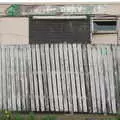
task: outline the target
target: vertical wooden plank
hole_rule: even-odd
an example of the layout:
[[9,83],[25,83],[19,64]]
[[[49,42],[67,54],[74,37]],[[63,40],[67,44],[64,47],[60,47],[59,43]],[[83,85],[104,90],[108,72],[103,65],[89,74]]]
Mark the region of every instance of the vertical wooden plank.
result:
[[72,91],[73,107],[73,111],[76,112],[78,112],[77,107],[77,101],[76,90],[76,86],[74,72],[73,61],[72,48],[71,44],[68,44],[68,48],[69,58],[70,72],[71,79]]
[[92,48],[93,63],[94,71],[95,81],[96,91],[97,105],[97,112],[100,113],[101,111],[101,97],[100,94],[101,96],[100,89],[100,85],[99,76],[98,63],[98,59],[97,48],[96,47],[98,46],[92,46],[93,50]]
[[69,112],[73,112],[73,107],[72,100],[73,102],[72,97],[71,91],[72,93],[71,89],[70,76],[70,74],[68,62],[68,48],[66,42],[63,47],[64,51],[64,55],[65,65],[65,72],[66,76],[67,88],[68,98]]
[[36,51],[37,57],[37,61],[38,75],[38,80],[39,84],[38,82],[39,86],[39,97],[41,105],[41,111],[44,111],[45,110],[44,101],[43,87],[42,75],[41,66],[41,61],[40,52],[39,45],[36,45]]
[[1,50],[1,46],[0,48],[0,109],[2,109],[3,102],[2,97],[2,64],[1,57],[2,59]]
[[30,91],[30,97],[29,98],[31,102],[31,111],[35,111],[35,106],[34,95],[33,82],[33,76],[32,67],[31,54],[31,48],[29,44],[28,47],[27,51],[28,57],[28,65],[29,77]]
[[62,82],[63,94],[63,98],[64,108],[64,112],[68,112],[68,107],[67,94],[66,82],[65,75],[65,70],[64,61],[65,63],[63,56],[63,44],[59,44],[59,49],[60,55],[59,53],[60,57],[60,62],[61,74]]
[[17,108],[17,93],[16,80],[17,73],[16,66],[16,57],[15,52],[17,48],[15,44],[13,47],[13,57],[14,55],[13,59],[14,63],[13,61],[14,65],[14,82],[15,86],[14,84],[15,92],[15,104],[16,102],[15,106],[16,110],[15,111],[19,110]]
[[80,79],[78,67],[78,58],[77,51],[76,44],[73,44],[73,56],[74,60],[75,74],[76,84],[77,94],[78,108],[78,112],[82,112],[82,108],[83,110],[82,105],[82,98],[80,84]]
[[15,95],[16,97],[15,83],[15,76],[14,72],[15,74],[14,69],[14,56],[13,52],[14,50],[13,46],[11,47],[10,48],[10,59],[11,57],[10,62],[11,62],[10,71],[11,75],[10,73],[11,79],[11,85],[12,89],[11,87],[12,91],[11,89],[12,95],[12,110],[15,111],[16,111],[16,99]]
[[20,46],[20,47],[19,51],[20,49],[19,54],[20,52],[19,56],[20,54],[19,58],[20,70],[20,79],[21,87],[21,91],[22,95],[21,93],[22,106],[22,110],[25,111],[25,90],[24,77],[23,64],[23,53],[24,55],[23,50],[23,46]]
[[51,75],[50,64],[49,51],[49,45],[47,44],[45,44],[45,54],[46,60],[47,72],[48,84],[49,96],[50,106],[50,110],[53,111],[54,111],[53,97],[53,92],[52,88],[53,88],[51,79]]
[[117,56],[116,54],[117,58],[116,56],[117,60],[117,64],[118,76],[117,75],[118,79],[117,81],[118,87],[118,97],[119,95],[118,100],[118,106],[120,111],[120,54],[119,56],[120,52],[119,54],[120,46],[117,46]]
[[34,98],[35,96],[34,101],[35,99],[35,106],[36,104],[35,108],[36,106],[36,111],[39,111],[39,99],[38,95],[39,97],[38,92],[38,83],[37,78],[36,74],[37,76],[36,63],[36,58],[35,49],[35,45],[31,45],[32,53],[32,64],[33,72],[33,76],[34,82],[33,80],[34,84],[33,82],[34,87],[33,88],[35,93],[34,94]]
[[29,94],[28,96],[29,92],[28,89],[29,91],[28,84],[28,77],[27,79],[28,75],[28,74],[27,70],[28,72],[27,67],[27,62],[28,64],[27,57],[27,49],[26,51],[27,47],[28,46],[24,46],[23,51],[23,65],[24,77],[25,91],[25,110],[28,111],[29,109],[29,99],[28,101],[29,97]]
[[108,63],[109,73],[110,89],[111,99],[111,107],[112,111],[110,112],[115,113],[116,113],[116,108],[115,95],[115,87],[114,80],[115,80],[113,76],[113,71],[114,73],[113,69],[113,65],[112,54],[111,47],[109,44],[109,47],[107,47],[108,54],[107,59],[108,62],[106,63]]
[[85,72],[84,74],[83,63],[82,52],[81,48],[81,44],[78,44],[77,46],[78,56],[79,64],[80,74],[81,82],[80,80],[81,84],[82,94],[83,108],[83,112],[88,112],[87,107],[87,103],[86,98],[87,100],[86,95],[85,82],[84,76]]
[[14,55],[15,53],[15,61],[16,75],[16,90],[17,104],[17,111],[21,111],[21,98],[20,85],[20,78],[19,65],[18,58],[19,60],[19,49],[17,45],[16,48]]
[[[10,54],[10,48],[6,48],[6,46],[2,46],[4,47],[4,59],[5,63],[4,61],[5,66],[4,64],[5,70],[5,75],[4,73],[5,76],[4,77],[6,81],[3,82],[6,87],[5,86],[6,90],[5,89],[6,93],[6,99],[5,97],[6,101],[6,109],[11,110],[12,110],[12,88],[11,84],[12,86],[11,81],[10,75],[11,77],[10,66],[11,68],[10,63],[11,59]],[[8,98],[8,96],[9,98],[9,106],[8,103],[7,104],[8,100],[7,102]],[[9,66],[7,66],[7,61],[10,61],[8,62]],[[7,69],[8,71],[8,76],[6,76],[7,74]],[[8,54],[6,57],[6,52]],[[6,80],[9,79],[8,81]]]
[[49,106],[50,108],[49,103],[48,90],[48,83],[46,75],[47,73],[46,67],[45,54],[45,50],[44,46],[45,48],[44,44],[41,44],[40,47],[41,54],[42,66],[43,79],[44,89],[44,95],[45,103],[45,107],[46,111],[49,111]]
[[54,53],[53,44],[51,44],[50,51],[50,56],[51,66],[52,76],[53,90],[54,96],[54,100],[55,104],[54,102],[55,111],[59,111],[58,99],[58,95],[57,90],[58,92],[57,88],[56,77],[55,64],[55,57]]
[[[6,77],[7,69],[7,65],[6,64],[7,62],[5,54],[6,56],[6,48],[7,50],[6,46],[2,46],[4,47],[4,65],[5,63],[4,68],[5,66],[4,70],[5,69],[4,73],[5,71],[4,75],[6,75],[4,77],[5,81],[3,82],[5,86],[6,91],[5,89],[6,94],[5,92],[6,96],[4,96],[6,101],[6,108],[4,109],[8,109],[7,98],[8,97],[7,90],[7,75]],[[9,88],[9,93],[12,94],[11,88],[12,90],[11,86],[11,82],[9,85],[10,90]],[[10,105],[12,106],[11,101],[10,100]],[[12,110],[12,107],[11,107],[10,106],[10,110]],[[10,76],[10,71],[9,74]],[[9,56],[9,58],[10,58],[10,57]],[[10,62],[10,59],[9,60]],[[4,91],[4,90],[3,89],[3,91]]]
[[[5,54],[6,70],[6,82],[7,80],[6,85],[7,97],[6,95],[7,99],[7,106],[8,110],[11,110],[12,108],[12,103],[11,105],[12,99],[11,101],[12,96],[11,98],[12,91],[11,90],[11,85],[10,72],[10,52],[9,54],[10,50],[9,49],[11,48],[7,48]],[[7,62],[6,63],[6,61],[7,61]]]
[[58,49],[58,44],[55,44],[55,50],[54,48],[55,54],[55,58],[56,68],[57,80],[58,94],[59,103],[60,111],[63,111],[63,104],[62,95],[61,82],[60,72],[59,61],[58,54],[59,56]]
[[120,110],[120,57],[119,53],[120,47],[118,46],[117,45],[116,54],[117,66],[117,70],[118,74],[117,78],[118,92],[118,102],[117,100],[118,103],[117,104],[119,108],[118,111]]
[[92,54],[92,46],[91,45],[87,45],[88,59],[89,63],[90,77],[91,91],[92,99],[92,103],[93,113],[96,113],[97,111],[97,104],[96,95],[95,82],[94,71],[95,73],[93,65],[93,60],[94,58],[92,56],[93,52]]
[[7,92],[6,89],[6,82],[5,75],[6,77],[5,73],[6,69],[5,68],[5,48],[6,47],[2,46],[2,81],[3,85],[2,83],[3,95],[3,110],[6,110],[7,109],[7,105],[6,92]]
[[84,73],[85,77],[85,84],[86,90],[87,102],[87,106],[89,114],[91,111],[92,113],[92,106],[91,108],[92,104],[91,105],[92,102],[91,97],[91,93],[90,86],[91,88],[90,83],[90,82],[89,78],[90,80],[89,76],[90,78],[89,74],[89,70],[88,67],[89,69],[88,64],[88,56],[87,49],[87,45],[84,44],[82,47],[83,52],[82,50],[83,54],[83,62],[85,74]]
[[106,100],[105,87],[104,77],[104,73],[103,68],[104,70],[103,66],[103,62],[104,64],[103,59],[103,55],[101,53],[101,47],[99,44],[97,48],[98,56],[98,66],[99,64],[98,68],[99,72],[100,84],[101,96],[102,108],[102,112],[105,113],[107,112],[106,105]]
[[105,72],[105,85],[106,91],[107,105],[107,112],[110,113],[111,113],[111,100],[110,89],[109,76],[108,71],[109,71],[108,67],[109,68],[107,64],[107,57],[108,53],[107,48],[109,46],[105,45],[107,46],[102,47],[102,51],[104,51],[105,52],[103,56],[104,72]]
[[[120,79],[119,74],[119,69],[118,71],[119,64],[118,63],[119,59],[118,61],[117,57],[119,53],[120,48],[119,46],[112,46],[112,55],[113,65],[113,69],[114,73],[113,71],[114,78],[115,90],[116,106],[116,112],[120,111],[120,107],[119,98],[119,77]],[[117,50],[118,48],[119,50]]]

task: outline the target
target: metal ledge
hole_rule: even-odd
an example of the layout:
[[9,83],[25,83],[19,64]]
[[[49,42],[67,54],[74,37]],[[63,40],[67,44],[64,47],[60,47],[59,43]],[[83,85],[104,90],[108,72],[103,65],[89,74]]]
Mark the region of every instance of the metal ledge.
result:
[[36,19],[87,19],[87,16],[34,16],[31,18]]

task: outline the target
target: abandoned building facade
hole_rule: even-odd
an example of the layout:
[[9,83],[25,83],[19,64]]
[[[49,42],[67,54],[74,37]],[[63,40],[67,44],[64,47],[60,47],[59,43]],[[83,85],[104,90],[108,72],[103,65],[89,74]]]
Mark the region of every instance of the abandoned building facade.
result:
[[[0,76],[0,110],[20,111],[23,112],[29,111],[53,113],[111,113],[118,113],[120,110],[120,55],[119,53],[120,49],[120,45],[103,45],[106,44],[120,44],[120,18],[119,14],[120,8],[120,4],[115,3],[109,4],[108,3],[104,4],[76,4],[64,4],[60,3],[52,4],[47,4],[34,5],[32,4],[16,5],[0,5]],[[103,44],[101,45],[95,45],[97,44]]]
[[45,4],[37,5],[20,5],[16,10],[15,5],[1,5],[0,12],[1,10],[0,27],[0,40],[0,44],[27,44],[46,43],[61,43],[65,42],[70,43],[80,43],[87,44],[85,43],[98,44],[119,44],[120,42],[119,37],[120,39],[120,19],[119,14],[120,8],[120,4],[114,3],[110,4],[105,4],[53,4],[49,4],[43,5]]

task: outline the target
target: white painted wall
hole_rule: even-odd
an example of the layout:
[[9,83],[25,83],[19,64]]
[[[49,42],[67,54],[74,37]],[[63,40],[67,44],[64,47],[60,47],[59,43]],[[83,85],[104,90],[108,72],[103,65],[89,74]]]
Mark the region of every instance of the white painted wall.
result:
[[98,34],[100,35],[96,34],[98,35],[93,35],[93,37],[91,43],[94,44],[117,44],[118,40],[117,42],[117,34]]
[[28,44],[29,42],[29,18],[25,17],[3,17],[1,18],[0,19],[0,44]]

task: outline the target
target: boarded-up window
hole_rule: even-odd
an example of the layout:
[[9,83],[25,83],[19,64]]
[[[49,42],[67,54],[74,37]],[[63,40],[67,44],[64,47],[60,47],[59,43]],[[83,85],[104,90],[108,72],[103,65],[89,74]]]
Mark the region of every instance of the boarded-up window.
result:
[[50,20],[52,19],[47,20],[39,19],[31,19],[30,22],[30,34],[29,32],[30,38],[30,43],[61,43],[66,42],[71,43],[75,42],[80,43],[89,43],[90,41],[90,28],[89,21],[87,20],[83,20],[79,19],[75,20],[59,19],[55,20],[56,19]]

